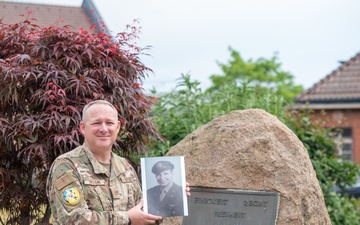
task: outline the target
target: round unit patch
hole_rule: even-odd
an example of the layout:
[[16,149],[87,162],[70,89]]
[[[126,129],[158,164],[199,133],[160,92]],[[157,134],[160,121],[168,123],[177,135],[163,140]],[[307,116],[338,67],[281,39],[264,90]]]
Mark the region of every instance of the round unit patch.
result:
[[71,205],[75,205],[80,202],[80,196],[79,192],[77,188],[73,186],[71,186],[69,187],[63,191],[62,196],[63,200],[68,204]]

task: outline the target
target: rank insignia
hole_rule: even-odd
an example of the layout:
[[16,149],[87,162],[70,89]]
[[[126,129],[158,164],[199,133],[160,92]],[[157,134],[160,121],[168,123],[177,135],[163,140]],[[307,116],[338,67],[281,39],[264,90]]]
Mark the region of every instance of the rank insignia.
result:
[[62,196],[63,200],[69,205],[75,205],[79,203],[80,201],[80,197],[79,190],[74,186],[70,186],[63,191]]

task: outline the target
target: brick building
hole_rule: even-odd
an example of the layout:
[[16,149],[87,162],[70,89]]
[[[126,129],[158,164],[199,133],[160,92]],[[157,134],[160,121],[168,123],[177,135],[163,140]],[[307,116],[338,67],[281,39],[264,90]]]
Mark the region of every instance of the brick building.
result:
[[[40,26],[46,26],[55,25],[60,26],[69,25],[76,30],[79,28],[83,28],[87,30],[93,25],[97,28],[94,32],[99,32],[102,27],[104,32],[109,33],[103,20],[94,3],[90,0],[83,0],[82,5],[78,7],[61,5],[61,1],[59,1],[59,5],[41,4],[28,3],[28,1],[9,1],[0,1],[0,18],[4,24],[11,24],[23,21],[27,18],[33,18],[37,19],[30,21]],[[31,15],[27,15],[31,12]]]
[[[340,135],[341,144],[339,149],[339,153],[342,154],[345,161],[353,161],[360,164],[360,53],[359,53],[347,61],[342,63],[339,67],[317,83],[296,97],[294,108],[297,109],[312,109],[316,118],[324,119],[327,127],[337,127],[344,131]],[[321,114],[323,110],[326,114]]]

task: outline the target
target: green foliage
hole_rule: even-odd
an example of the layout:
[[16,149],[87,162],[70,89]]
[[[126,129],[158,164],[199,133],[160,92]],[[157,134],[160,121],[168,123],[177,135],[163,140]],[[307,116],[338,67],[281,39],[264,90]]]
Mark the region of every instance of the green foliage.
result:
[[[183,74],[177,86],[177,91],[170,93],[166,93],[159,97],[152,110],[152,121],[157,124],[159,133],[173,146],[197,128],[209,122],[218,116],[223,115],[233,110],[252,108],[262,108],[274,114],[281,114],[284,103],[281,97],[273,94],[268,90],[258,90],[257,88],[248,86],[246,82],[238,86],[234,83],[227,84],[223,87],[213,91],[203,92],[199,86],[200,82],[190,80],[190,75]],[[157,155],[156,149],[163,149],[163,143],[157,143],[151,150]],[[154,90],[152,94],[157,94]]]
[[346,196],[343,197],[338,194],[334,192],[325,192],[324,195],[326,206],[331,219],[333,225],[356,225],[360,224],[360,200]]
[[275,93],[283,97],[286,102],[291,102],[296,95],[302,92],[302,86],[298,85],[294,85],[293,79],[294,77],[289,73],[282,70],[281,65],[278,61],[277,55],[275,55],[270,59],[260,58],[254,61],[251,59],[246,61],[241,57],[239,53],[229,47],[232,59],[226,64],[218,63],[224,74],[222,75],[213,75],[209,78],[212,80],[213,85],[210,90],[218,89],[229,83],[241,83],[248,82],[259,89],[271,89]]
[[359,176],[360,172],[360,166],[354,163],[346,162],[342,162],[337,154],[337,147],[335,143],[335,135],[333,129],[320,126],[323,121],[311,120],[311,112],[307,111],[297,111],[287,115],[287,126],[294,131],[307,149],[318,178],[325,200],[326,206],[333,224],[334,225],[340,225],[344,224],[351,225],[355,225],[360,224],[360,199],[354,199],[347,196],[342,197],[338,194],[334,192],[334,185],[338,186],[342,188],[353,185]]
[[[83,106],[91,100],[100,99],[105,99],[113,103],[118,110],[122,126],[120,137],[115,144],[115,149],[126,156],[146,150],[144,146],[151,139],[160,138],[152,124],[147,118],[151,105],[151,100],[144,94],[140,83],[151,70],[143,65],[139,60],[139,56],[144,49],[137,47],[134,43],[138,37],[138,28],[134,26],[127,27],[132,31],[120,33],[114,38],[103,33],[95,34],[82,29],[74,31],[67,27],[57,27],[53,26],[42,28],[33,24],[28,20],[20,23],[7,25],[0,21],[0,200],[0,209],[10,212],[8,224],[28,224],[32,221],[39,221],[40,205],[47,205],[45,187],[48,170],[53,161],[57,156],[70,150],[83,142],[78,127]],[[47,212],[44,220],[48,219],[49,214]]]
[[334,129],[321,126],[322,121],[318,121],[314,119],[311,120],[311,112],[307,111],[297,111],[290,114],[286,117],[287,126],[294,131],[307,149],[308,149],[309,155],[317,172],[317,176],[321,184],[327,184],[327,182],[332,181],[331,185],[339,185],[342,187],[353,185],[356,181],[359,168],[356,164],[347,162],[341,162],[340,157],[337,153],[337,147],[335,140],[335,134]]
[[290,128],[291,128],[307,148],[325,198],[325,202],[333,225],[355,225],[359,224],[360,215],[359,206],[359,200],[343,197],[333,191],[333,187],[336,185],[344,186],[353,184],[359,174],[359,168],[356,164],[347,162],[340,162],[335,150],[336,146],[334,140],[334,135],[330,128],[321,128],[321,124],[311,121],[311,114],[301,113],[291,113],[287,111],[282,96],[277,92],[273,92],[272,89],[261,88],[257,85],[252,85],[248,82],[239,83],[235,82],[224,83],[215,88],[211,88],[203,92],[199,87],[199,82],[191,81],[190,75],[182,75],[178,86],[179,90],[171,93],[167,93],[160,96],[157,103],[152,110],[153,116],[152,120],[159,126],[158,130],[171,145],[157,144],[150,151],[156,155],[162,155],[165,147],[169,149],[189,134],[200,126],[209,122],[218,116],[226,114],[233,110],[237,110],[253,108],[261,108],[276,116]]

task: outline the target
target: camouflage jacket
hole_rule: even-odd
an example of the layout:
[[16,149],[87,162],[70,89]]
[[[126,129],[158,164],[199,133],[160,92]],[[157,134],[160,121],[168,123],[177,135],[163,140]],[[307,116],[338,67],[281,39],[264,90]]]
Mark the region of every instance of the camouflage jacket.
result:
[[54,162],[50,170],[47,182],[47,196],[49,200],[54,221],[54,224],[72,224],[76,225],[85,224],[99,224],[103,225],[118,224],[128,224],[129,219],[127,213],[127,211],[136,205],[142,197],[141,187],[137,176],[131,165],[124,159],[112,153],[111,166],[111,173],[101,164],[96,160],[92,153],[86,145],[82,145],[73,150],[58,157]]

